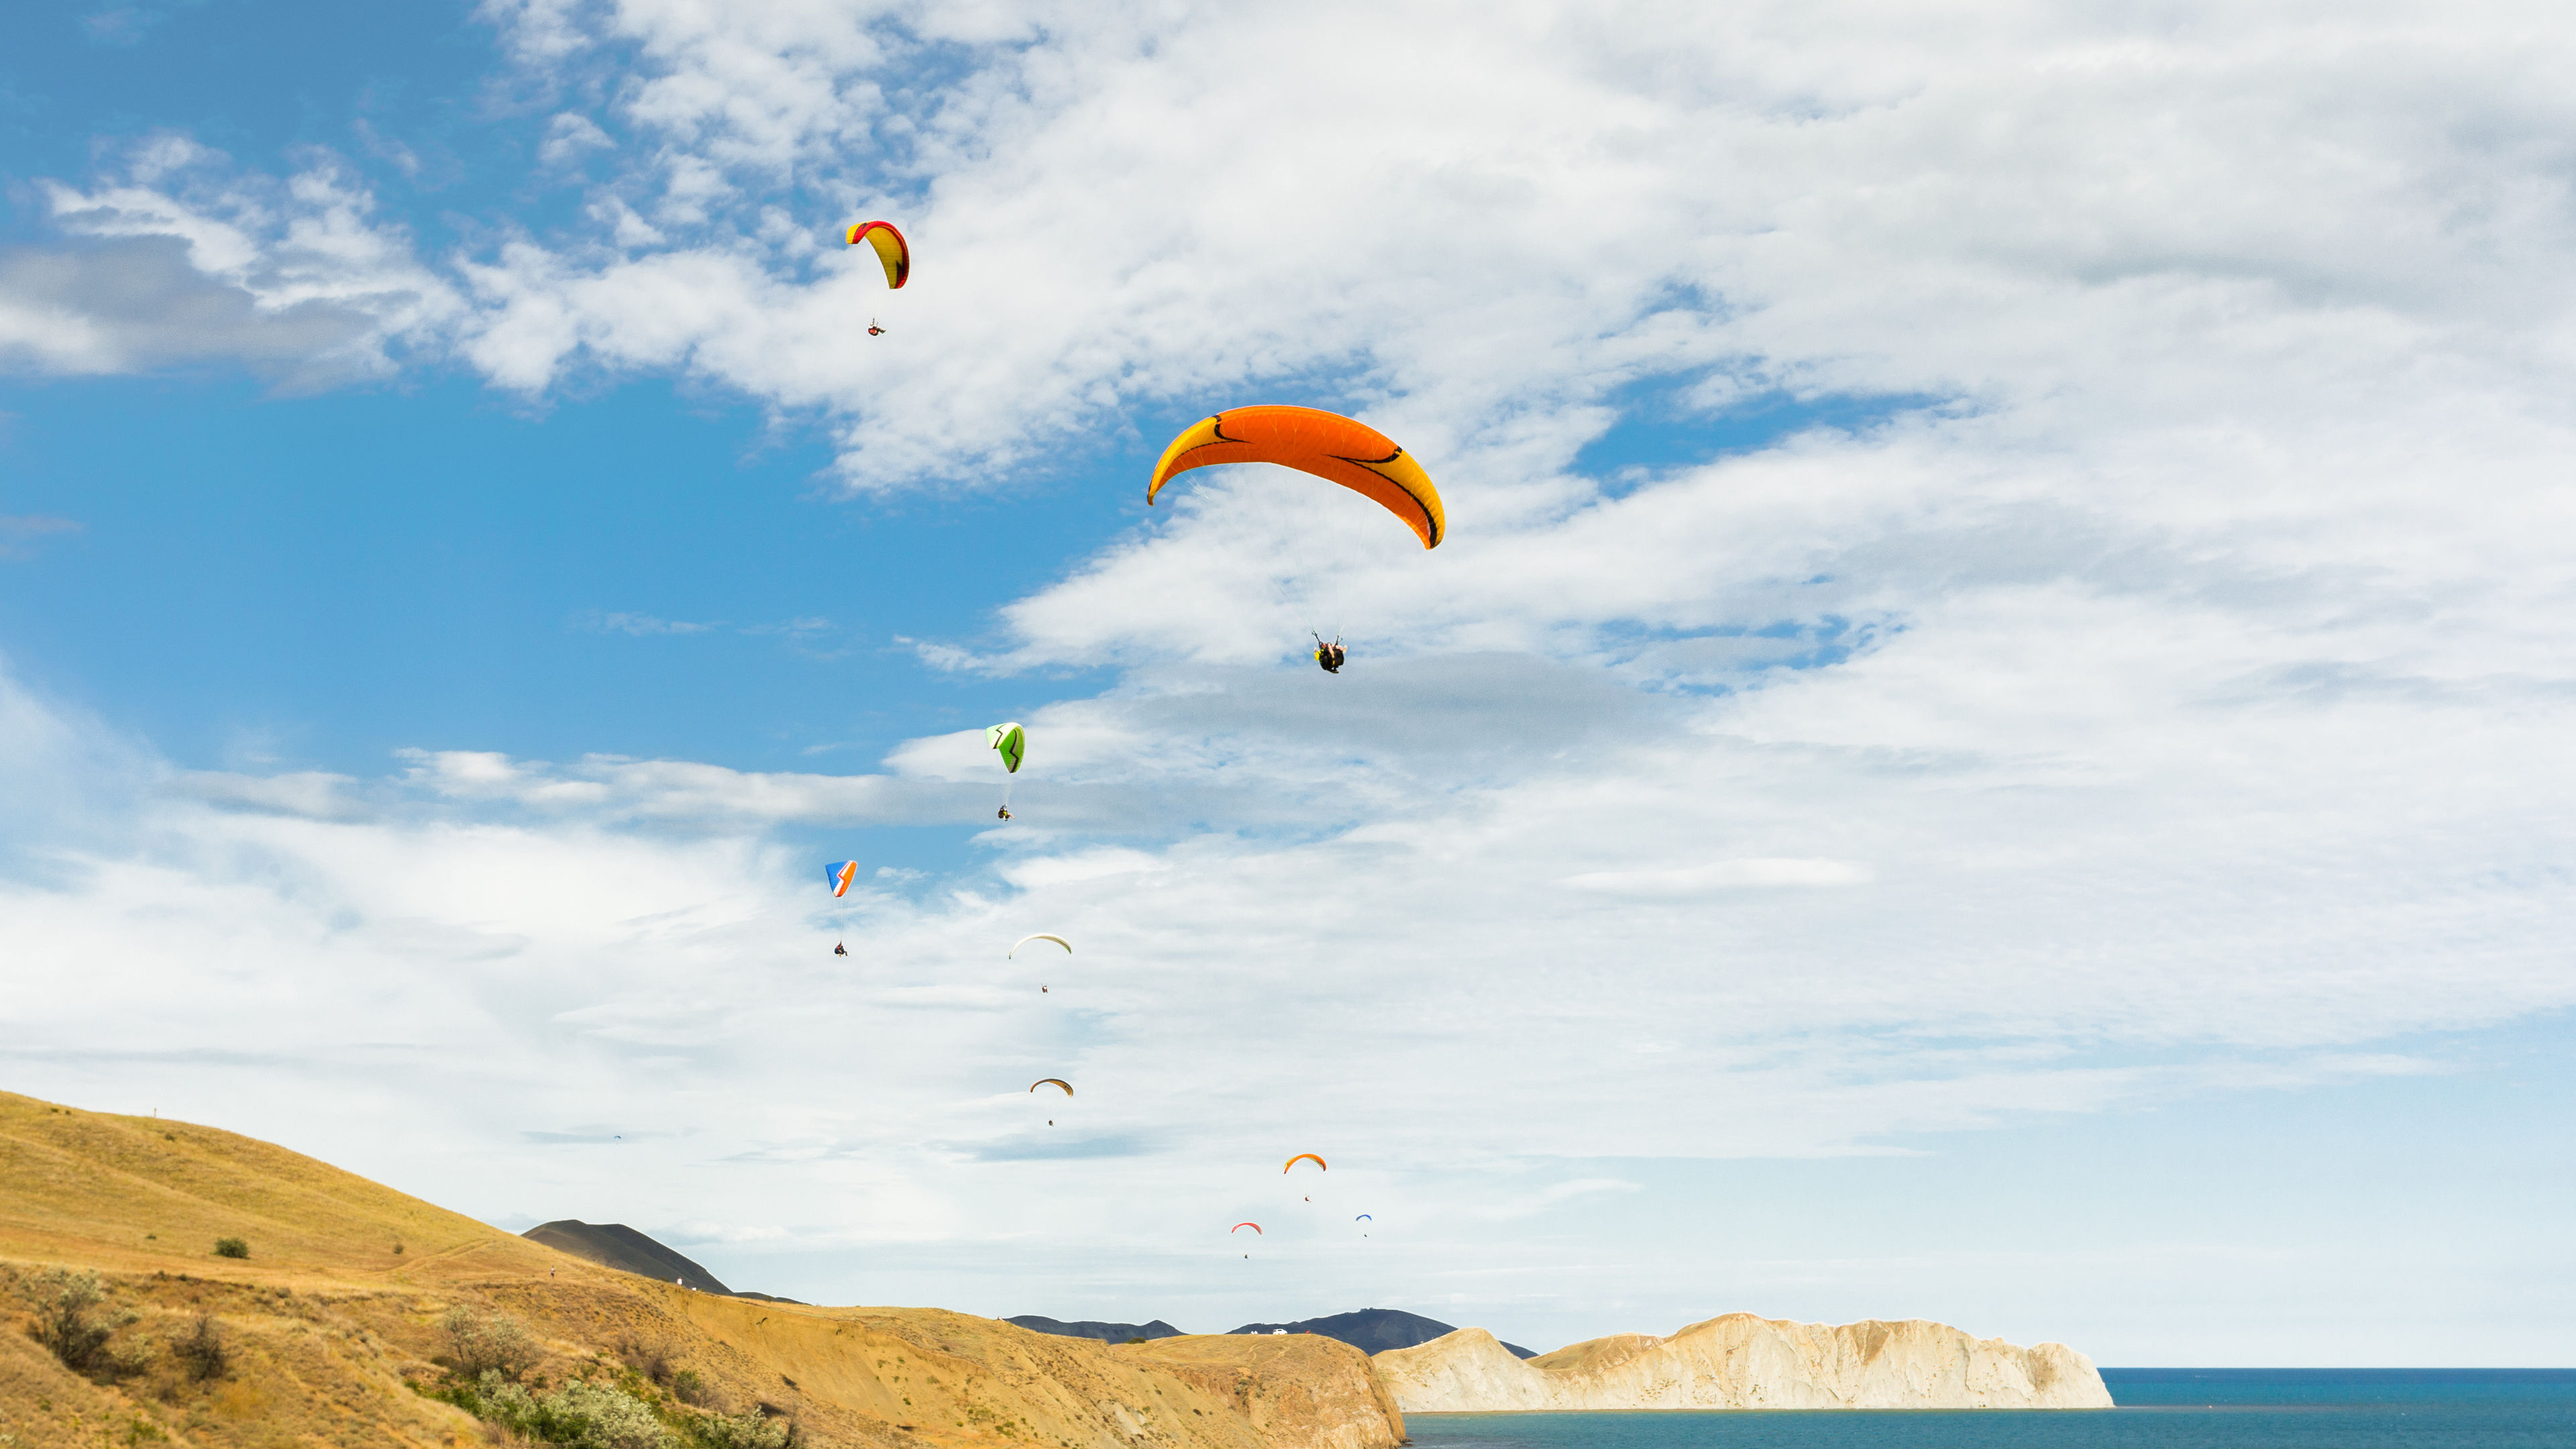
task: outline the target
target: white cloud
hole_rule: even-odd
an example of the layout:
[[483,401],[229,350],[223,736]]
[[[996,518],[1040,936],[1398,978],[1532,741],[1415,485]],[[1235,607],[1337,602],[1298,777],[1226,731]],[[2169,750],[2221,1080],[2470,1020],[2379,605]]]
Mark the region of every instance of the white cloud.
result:
[[[1117,687],[1030,710],[1031,760],[989,871],[885,875],[835,908],[773,830],[986,821],[999,782],[978,730],[909,740],[874,775],[760,774],[694,762],[415,751],[389,780],[178,776],[146,757],[18,767],[57,804],[27,817],[47,864],[8,897],[14,942],[49,970],[6,1024],[40,1086],[194,1082],[228,1113],[479,1210],[634,1217],[633,1183],[712,1240],[913,1246],[922,1279],[1088,1261],[1182,1291],[1206,1267],[1201,1225],[1278,1200],[1273,1145],[1333,1142],[1335,1212],[1362,1194],[1417,1222],[1614,1199],[1598,1160],[1791,1159],[1883,1153],[1938,1133],[2448,1071],[2424,1038],[2567,1009],[2576,686],[2570,655],[2568,47],[2546,10],[1882,7],[948,9],[527,3],[488,6],[532,67],[630,66],[605,149],[576,127],[615,243],[519,233],[427,280],[343,179],[181,203],[205,159],[173,142],[57,210],[100,235],[168,238],[270,321],[308,304],[367,318],[355,356],[445,337],[499,386],[539,392],[583,368],[676,370],[825,421],[863,487],[1032,467],[1153,414],[1283,392],[1331,392],[1435,460],[1454,532],[1428,555],[1364,503],[1262,468],[1192,476],[1151,523],[1005,611],[984,645],[920,644],[941,665],[1001,672],[1114,661]],[[1896,399],[1880,423],[1597,478],[1571,466],[1588,440],[1668,411],[1704,436],[1780,397]],[[1406,1260],[1422,1301],[1553,1262],[1528,1234]],[[921,253],[904,294],[832,247],[838,222],[900,213]],[[63,369],[139,366],[140,344],[51,322],[24,332]],[[16,693],[0,713],[13,760],[53,760],[84,732]],[[637,1118],[625,1159],[490,1146]],[[1042,999],[1002,946],[1036,928],[1077,941]],[[1383,1284],[1315,1218],[1310,1282]],[[1640,1248],[1620,1291],[1674,1294],[1671,1237]],[[1019,1087],[1042,1070],[1083,1088],[1051,1132]],[[1310,627],[1352,641],[1342,677],[1291,666]],[[1600,1277],[1532,1292],[1567,1320]]]
[[1822,859],[1758,858],[1714,862],[1700,866],[1637,871],[1589,872],[1566,877],[1563,883],[1579,890],[1643,897],[1684,897],[1711,890],[1753,887],[1805,887],[1849,885],[1865,882],[1871,877],[1866,868],[1849,862]]
[[[684,366],[762,398],[839,417],[852,479],[875,486],[1029,456],[1042,441],[1131,411],[1238,400],[1323,374],[1429,455],[1485,474],[1494,437],[1548,463],[1609,419],[1592,405],[1623,381],[1716,368],[1698,391],[1712,401],[1767,387],[1894,393],[2199,420],[2284,356],[2312,358],[2278,382],[2373,386],[2372,354],[2415,358],[2411,376],[2490,372],[2501,357],[2563,368],[2561,255],[2570,217],[2554,176],[2567,106],[2523,10],[2281,13],[2192,5],[2147,28],[2114,11],[1935,7],[1894,19],[1873,5],[1628,6],[1596,24],[1554,6],[1454,7],[910,7],[853,1],[743,10],[700,4],[494,7],[530,65],[622,64],[633,78],[621,114],[638,132],[622,198],[695,234],[665,255],[586,262],[536,246],[501,257],[480,356],[510,386],[542,387],[584,347],[610,367]],[[921,282],[893,297],[804,211],[900,214],[918,242]],[[847,346],[870,313],[897,313],[894,345]],[[919,79],[964,60],[945,87]]]
[[456,290],[417,261],[402,229],[375,219],[376,199],[334,158],[318,154],[283,180],[247,173],[183,137],[165,135],[134,148],[122,176],[87,191],[48,182],[43,191],[54,223],[94,246],[20,250],[0,261],[0,349],[43,371],[82,374],[127,372],[206,358],[240,359],[304,386],[390,372],[398,347],[432,344],[456,308]]
[[539,162],[546,167],[565,167],[576,163],[589,151],[611,148],[615,144],[608,133],[587,117],[567,111],[554,116],[548,124],[546,138],[538,152]]
[[705,634],[723,627],[720,623],[665,620],[651,615],[631,612],[592,610],[575,617],[574,627],[594,632],[627,634],[637,636]]

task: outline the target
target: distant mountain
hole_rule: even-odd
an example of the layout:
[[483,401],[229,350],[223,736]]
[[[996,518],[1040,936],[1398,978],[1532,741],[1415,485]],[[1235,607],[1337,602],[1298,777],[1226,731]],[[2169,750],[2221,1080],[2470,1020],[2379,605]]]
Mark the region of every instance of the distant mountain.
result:
[[1122,1343],[1135,1338],[1155,1339],[1185,1336],[1182,1331],[1158,1319],[1143,1325],[1086,1321],[1066,1322],[1036,1315],[1019,1315],[1002,1320],[1030,1330],[1053,1335],[1094,1339],[1111,1343]]
[[[1248,1324],[1231,1331],[1235,1334],[1311,1333],[1345,1342],[1370,1354],[1418,1346],[1455,1331],[1454,1326],[1404,1311],[1371,1309],[1294,1322]],[[1536,1352],[1504,1342],[1503,1347],[1523,1360],[1536,1357]]]
[[777,1302],[797,1302],[770,1295],[729,1289],[698,1263],[625,1224],[590,1224],[576,1220],[557,1220],[526,1231],[522,1237],[607,1267],[711,1293]]

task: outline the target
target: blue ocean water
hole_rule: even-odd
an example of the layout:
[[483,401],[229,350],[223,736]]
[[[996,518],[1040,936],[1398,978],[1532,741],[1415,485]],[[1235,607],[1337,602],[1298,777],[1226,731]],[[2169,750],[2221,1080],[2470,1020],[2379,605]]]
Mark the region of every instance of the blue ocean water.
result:
[[2385,1449],[2524,1449],[2528,1446],[2576,1449],[2576,1370],[2402,1370],[2103,1369],[2118,1409],[2088,1412],[1912,1411],[1785,1411],[1406,1415],[1410,1437],[1423,1449]]

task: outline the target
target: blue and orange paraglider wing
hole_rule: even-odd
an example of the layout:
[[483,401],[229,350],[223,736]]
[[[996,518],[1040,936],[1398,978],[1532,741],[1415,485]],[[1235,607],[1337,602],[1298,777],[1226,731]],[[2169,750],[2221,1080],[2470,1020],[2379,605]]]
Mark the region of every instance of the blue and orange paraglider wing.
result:
[[1362,493],[1401,518],[1430,549],[1445,536],[1445,509],[1426,471],[1399,446],[1375,429],[1334,413],[1287,405],[1258,405],[1222,411],[1184,431],[1168,445],[1149,480],[1148,501],[1151,506],[1161,487],[1178,473],[1209,465],[1264,461],[1306,472]]
[[859,868],[859,862],[847,861],[827,866],[826,878],[836,898],[844,897],[854,881]]
[[901,233],[890,223],[878,219],[852,225],[846,233],[846,243],[852,247],[866,242],[876,252],[883,266],[890,289],[901,289],[908,281],[910,262],[908,245]]

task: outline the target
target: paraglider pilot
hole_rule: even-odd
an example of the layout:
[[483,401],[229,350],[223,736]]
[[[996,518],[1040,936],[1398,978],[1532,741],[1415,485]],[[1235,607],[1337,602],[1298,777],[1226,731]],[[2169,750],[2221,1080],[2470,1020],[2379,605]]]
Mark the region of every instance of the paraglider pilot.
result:
[[1346,652],[1339,638],[1329,643],[1321,640],[1320,635],[1315,634],[1316,646],[1313,658],[1326,673],[1337,674],[1346,661]]

